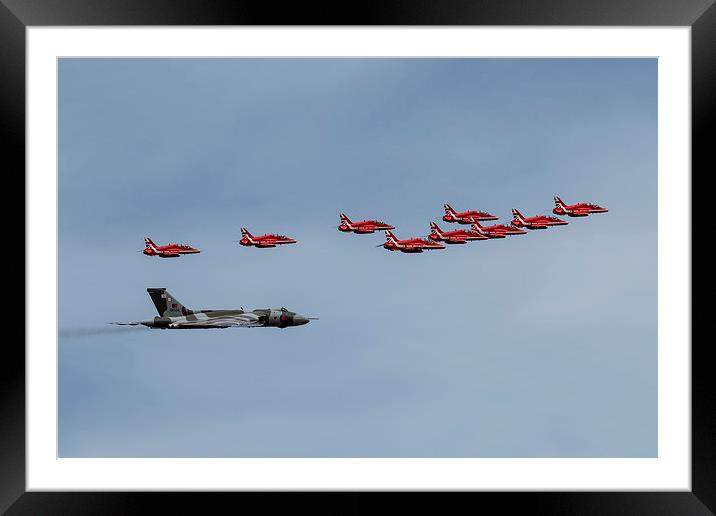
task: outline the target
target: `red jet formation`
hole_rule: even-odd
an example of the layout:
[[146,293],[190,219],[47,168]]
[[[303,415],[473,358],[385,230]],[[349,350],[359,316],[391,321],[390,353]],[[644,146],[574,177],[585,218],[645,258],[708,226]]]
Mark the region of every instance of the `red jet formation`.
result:
[[245,228],[241,228],[242,239],[239,241],[240,245],[247,246],[253,246],[259,248],[263,248],[276,247],[277,245],[288,244],[293,244],[297,242],[296,240],[283,235],[269,234],[258,236],[254,236]]
[[442,231],[436,223],[430,222],[431,232],[428,238],[434,241],[441,241],[450,244],[464,244],[468,241],[477,240],[484,240],[489,237],[467,230]]
[[163,246],[157,246],[149,237],[145,237],[145,248],[142,252],[148,256],[158,256],[162,258],[169,258],[178,257],[184,254],[196,254],[201,252],[199,250],[187,245],[173,243]]
[[383,247],[390,251],[400,251],[404,253],[420,253],[425,250],[438,249],[445,249],[445,246],[438,243],[423,239],[417,238],[402,240],[397,239],[389,230],[385,230],[386,242],[376,247]]
[[471,224],[483,220],[497,220],[497,217],[486,212],[476,211],[457,212],[448,204],[444,204],[445,215],[441,218],[446,222],[456,222],[460,224]]
[[556,217],[546,216],[541,215],[539,216],[524,218],[517,209],[513,208],[512,210],[513,216],[512,225],[519,227],[523,227],[526,229],[534,230],[539,229],[545,229],[550,226],[565,225],[569,223]]
[[599,206],[591,203],[580,203],[572,205],[567,205],[557,196],[554,197],[555,207],[552,212],[558,215],[567,215],[571,217],[580,217],[587,216],[592,213],[601,213],[608,212],[608,209]]
[[528,232],[511,225],[504,225],[500,224],[489,226],[482,226],[478,221],[471,226],[471,232],[477,234],[481,235],[487,238],[504,238],[508,235],[514,235],[525,234]]
[[340,219],[341,223],[338,227],[339,230],[343,232],[353,232],[359,234],[364,234],[373,233],[377,230],[386,230],[395,229],[395,227],[384,222],[375,220],[351,221],[344,213],[340,213]]

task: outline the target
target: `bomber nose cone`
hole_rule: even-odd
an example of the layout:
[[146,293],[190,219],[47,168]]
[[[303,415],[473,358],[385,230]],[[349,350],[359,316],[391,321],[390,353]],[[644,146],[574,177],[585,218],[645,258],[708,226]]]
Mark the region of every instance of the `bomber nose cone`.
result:
[[301,315],[297,314],[293,317],[293,321],[294,325],[303,325],[308,323],[309,319]]

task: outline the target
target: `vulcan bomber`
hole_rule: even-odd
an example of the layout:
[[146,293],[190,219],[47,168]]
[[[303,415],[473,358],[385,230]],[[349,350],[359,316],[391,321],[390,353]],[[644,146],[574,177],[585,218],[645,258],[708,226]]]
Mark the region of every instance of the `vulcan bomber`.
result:
[[146,320],[130,322],[113,322],[108,324],[127,325],[142,325],[150,328],[167,329],[198,329],[240,327],[274,327],[283,328],[304,325],[317,318],[304,316],[283,307],[277,308],[256,309],[248,311],[243,309],[221,310],[210,309],[200,310],[189,310],[164,288],[147,288],[148,293],[158,312],[158,316]]

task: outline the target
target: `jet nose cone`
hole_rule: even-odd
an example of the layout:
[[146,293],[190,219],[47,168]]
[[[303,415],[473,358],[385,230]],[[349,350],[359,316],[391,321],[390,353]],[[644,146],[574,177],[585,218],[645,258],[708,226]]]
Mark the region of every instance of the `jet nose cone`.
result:
[[308,323],[309,319],[299,314],[296,314],[293,319],[293,322],[295,326],[300,325],[304,325]]

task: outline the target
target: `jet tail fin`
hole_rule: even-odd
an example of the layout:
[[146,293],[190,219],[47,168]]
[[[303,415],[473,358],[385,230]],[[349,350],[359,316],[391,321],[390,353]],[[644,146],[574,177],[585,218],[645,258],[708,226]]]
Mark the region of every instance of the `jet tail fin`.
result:
[[248,230],[247,228],[243,227],[242,226],[241,231],[242,237],[245,237],[251,239],[253,236]]
[[454,214],[455,212],[455,211],[448,203],[444,204],[444,209],[446,214]]
[[343,213],[341,213],[339,214],[341,222],[349,223],[352,221]]
[[512,210],[513,218],[521,221],[523,218],[522,214],[515,208],[512,208]]
[[565,206],[564,202],[561,200],[559,196],[554,196],[554,200],[556,207],[561,207]]
[[148,237],[145,236],[144,241],[145,239],[145,247],[148,248],[155,249],[156,247],[156,246],[152,240]]
[[164,317],[176,317],[184,315],[191,312],[171,294],[164,288],[146,288],[158,312],[159,316]]

